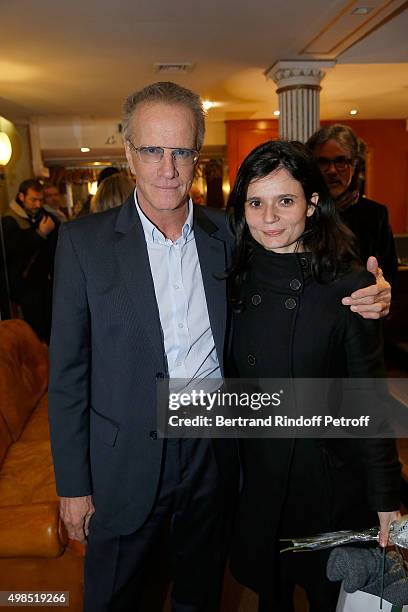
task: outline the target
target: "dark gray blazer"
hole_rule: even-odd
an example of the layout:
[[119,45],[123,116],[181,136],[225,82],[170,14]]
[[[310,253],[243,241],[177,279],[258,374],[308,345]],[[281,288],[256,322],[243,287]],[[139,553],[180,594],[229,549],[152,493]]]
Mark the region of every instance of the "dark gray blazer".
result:
[[[52,446],[58,495],[70,497],[83,496],[92,494],[99,523],[117,533],[132,533],[143,523],[152,507],[158,486],[163,446],[163,440],[156,437],[156,379],[168,376],[163,338],[143,230],[135,207],[133,195],[122,206],[103,213],[82,218],[61,226],[56,259],[52,334],[50,350],[49,414]],[[218,280],[226,268],[230,242],[223,212],[197,207],[194,212],[194,232],[202,273],[210,321],[218,356],[222,369],[227,312],[225,280]],[[235,443],[222,444],[216,443],[216,457],[228,490],[235,487],[238,470]]]

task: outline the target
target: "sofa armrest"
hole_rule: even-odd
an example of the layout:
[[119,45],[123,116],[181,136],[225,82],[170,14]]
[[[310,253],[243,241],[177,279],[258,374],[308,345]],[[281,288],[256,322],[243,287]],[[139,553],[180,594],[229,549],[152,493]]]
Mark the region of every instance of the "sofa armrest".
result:
[[50,502],[46,503],[35,503],[26,505],[0,506],[0,558],[27,557],[45,557],[52,558],[60,556],[64,551],[66,544],[66,535],[59,517],[58,502]]

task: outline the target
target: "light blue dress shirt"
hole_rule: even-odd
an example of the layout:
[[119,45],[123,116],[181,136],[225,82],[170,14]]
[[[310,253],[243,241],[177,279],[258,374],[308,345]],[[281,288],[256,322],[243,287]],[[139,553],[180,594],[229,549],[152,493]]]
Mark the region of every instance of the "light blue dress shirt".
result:
[[188,205],[188,215],[179,238],[174,242],[166,238],[162,233],[145,215],[138,204],[136,190],[135,193],[135,204],[143,227],[159,313],[164,339],[164,344],[170,378],[185,379],[222,378],[210,323],[200,265],[193,229],[193,206],[191,198]]

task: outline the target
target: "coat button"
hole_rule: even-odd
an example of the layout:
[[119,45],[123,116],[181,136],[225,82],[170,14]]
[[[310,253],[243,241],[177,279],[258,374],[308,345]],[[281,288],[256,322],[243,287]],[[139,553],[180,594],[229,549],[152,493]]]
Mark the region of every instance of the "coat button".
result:
[[290,283],[290,288],[295,291],[299,290],[302,284],[298,279],[292,279]]
[[293,298],[287,298],[285,301],[285,308],[289,309],[290,310],[295,308],[297,304],[296,300]]
[[248,364],[251,366],[255,366],[256,362],[256,358],[253,354],[249,354],[247,358]]
[[307,268],[308,266],[308,259],[305,257],[300,257],[300,263],[302,267],[303,268]]
[[150,431],[149,435],[152,440],[157,440],[157,431],[155,430],[151,430],[153,431]]
[[251,299],[252,303],[254,306],[258,306],[261,303],[262,299],[260,295],[258,294],[254,294]]
[[163,379],[165,378],[165,374],[163,372],[159,372],[157,373],[156,374],[156,379]]

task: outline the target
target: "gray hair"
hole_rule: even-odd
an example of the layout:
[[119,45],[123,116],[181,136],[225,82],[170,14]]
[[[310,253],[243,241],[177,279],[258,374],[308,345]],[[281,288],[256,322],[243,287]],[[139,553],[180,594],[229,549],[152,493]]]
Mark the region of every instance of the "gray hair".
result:
[[312,135],[307,142],[306,145],[313,154],[315,149],[332,139],[338,142],[343,148],[347,150],[354,166],[353,174],[348,191],[360,189],[363,178],[363,172],[365,161],[366,146],[363,140],[358,137],[350,127],[340,124],[333,124],[321,128]]
[[179,105],[183,105],[191,110],[194,115],[197,129],[196,142],[196,147],[199,151],[204,143],[205,125],[205,112],[202,105],[201,98],[196,93],[173,82],[157,82],[147,86],[141,90],[130,94],[126,99],[123,106],[122,124],[124,137],[127,138],[130,136],[130,125],[133,114],[137,106],[146,103],[158,102],[168,104]]
[[340,124],[333,124],[321,128],[312,135],[307,142],[306,145],[312,153],[318,147],[326,143],[327,141],[332,139],[336,141],[344,148],[348,150],[351,159],[360,163],[364,160],[365,152],[365,144],[354,132],[350,127]]

